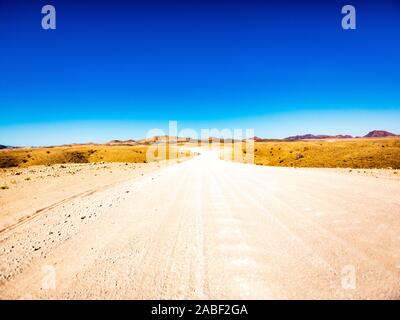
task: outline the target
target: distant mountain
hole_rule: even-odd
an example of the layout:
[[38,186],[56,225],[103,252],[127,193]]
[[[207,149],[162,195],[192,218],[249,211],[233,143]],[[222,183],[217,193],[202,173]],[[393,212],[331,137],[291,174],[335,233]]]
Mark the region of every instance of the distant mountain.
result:
[[193,139],[185,137],[176,137],[172,136],[165,135],[161,136],[154,136],[152,137],[139,140],[135,141],[139,144],[150,144],[169,143],[180,143],[191,142]]
[[129,146],[133,146],[138,144],[139,143],[134,140],[131,139],[127,140],[112,140],[105,144],[108,145],[114,145],[114,146],[118,145]]
[[15,147],[3,145],[0,145],[0,149],[14,148],[15,148]]
[[335,136],[327,135],[319,135],[307,134],[303,134],[305,135],[301,135],[291,136],[284,139],[285,140],[291,141],[302,140],[321,139],[345,139],[354,138],[350,135],[333,135]]
[[369,137],[375,137],[375,138],[379,137],[383,137],[396,136],[396,135],[390,132],[382,130],[373,130],[363,137],[371,138]]
[[256,142],[263,142],[265,139],[255,136],[253,137],[252,137],[248,139],[242,139],[245,140],[254,140]]
[[165,135],[163,136],[155,136],[148,138],[135,141],[139,144],[143,144],[148,145],[152,144],[175,143],[212,143],[210,142],[217,143],[217,142],[224,143],[230,143],[242,141],[237,139],[227,138],[211,137],[200,139],[195,139],[188,137],[177,137]]

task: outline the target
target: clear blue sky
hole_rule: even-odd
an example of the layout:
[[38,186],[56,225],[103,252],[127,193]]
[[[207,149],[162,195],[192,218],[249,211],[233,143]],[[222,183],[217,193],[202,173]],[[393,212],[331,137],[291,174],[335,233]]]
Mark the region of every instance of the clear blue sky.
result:
[[[254,128],[256,135],[273,138],[305,133],[349,134],[362,135],[373,129],[383,129],[400,133],[400,3],[396,1],[351,1],[357,11],[357,29],[345,31],[341,27],[341,8],[347,1],[275,1],[188,1],[56,1],[0,0],[0,144],[15,145],[41,145],[144,137],[147,130],[155,127],[166,128],[169,120],[177,120],[179,128]],[[50,31],[41,29],[41,6],[52,3],[57,9],[57,30]]]

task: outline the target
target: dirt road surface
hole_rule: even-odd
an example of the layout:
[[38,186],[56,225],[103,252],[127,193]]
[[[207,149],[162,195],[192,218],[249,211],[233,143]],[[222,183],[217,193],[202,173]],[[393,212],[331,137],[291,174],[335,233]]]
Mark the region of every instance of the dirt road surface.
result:
[[222,161],[215,152],[206,152],[186,162],[164,167],[143,176],[134,177],[108,188],[63,202],[44,211],[39,215],[12,229],[0,233],[0,298],[51,299],[231,299],[400,299],[400,180],[348,174],[333,170],[266,167]]

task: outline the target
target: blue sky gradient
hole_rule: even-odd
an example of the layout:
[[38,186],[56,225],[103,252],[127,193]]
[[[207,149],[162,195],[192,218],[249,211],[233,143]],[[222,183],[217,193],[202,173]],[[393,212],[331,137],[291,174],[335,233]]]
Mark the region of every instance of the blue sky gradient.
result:
[[[275,3],[263,1],[85,1],[0,1],[0,110],[0,144],[15,145],[44,145],[74,142],[103,142],[111,139],[142,138],[150,128],[168,128],[168,120],[177,120],[179,128],[254,128],[256,135],[272,138],[304,133],[345,134],[362,135],[373,129],[384,129],[400,133],[400,7],[399,1],[351,1],[357,10],[357,30],[341,29],[341,7],[348,2],[334,1],[280,1]],[[51,4],[57,8],[57,29],[52,31],[41,29],[41,6]]]

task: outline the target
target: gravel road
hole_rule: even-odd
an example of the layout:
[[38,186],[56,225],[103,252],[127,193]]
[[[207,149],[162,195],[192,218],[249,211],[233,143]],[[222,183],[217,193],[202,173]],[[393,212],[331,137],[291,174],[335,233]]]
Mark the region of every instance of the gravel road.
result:
[[0,298],[47,299],[265,299],[400,299],[400,180],[350,174],[333,170],[265,167],[220,160],[215,152],[204,152],[199,156],[181,163],[163,167],[142,176],[137,176],[104,189],[78,195],[42,210],[40,214],[14,228],[0,233]]

